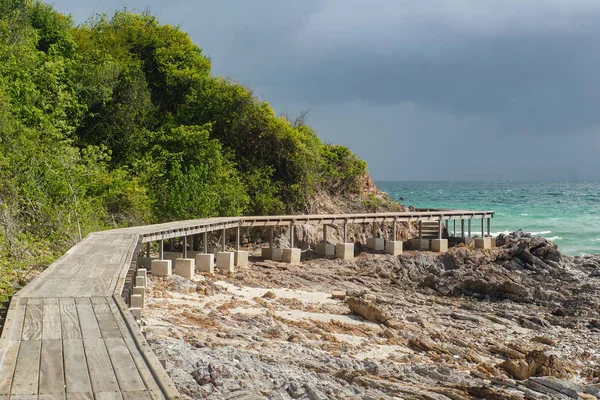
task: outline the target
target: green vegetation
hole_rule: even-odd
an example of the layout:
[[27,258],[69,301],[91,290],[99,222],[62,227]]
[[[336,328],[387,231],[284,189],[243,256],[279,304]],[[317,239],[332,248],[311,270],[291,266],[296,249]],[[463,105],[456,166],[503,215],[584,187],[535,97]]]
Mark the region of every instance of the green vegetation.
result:
[[365,174],[366,165],[346,148],[322,143],[312,129],[299,120],[292,122],[276,115],[268,103],[256,99],[248,88],[226,79],[211,76],[211,62],[189,38],[175,26],[161,25],[154,17],[122,11],[111,17],[99,16],[80,26],[44,3],[27,0],[0,0],[0,269],[0,294],[10,292],[9,282],[21,279],[30,266],[43,265],[91,231],[178,219],[245,214],[273,214],[302,212],[315,189],[336,193],[356,190],[358,179]]

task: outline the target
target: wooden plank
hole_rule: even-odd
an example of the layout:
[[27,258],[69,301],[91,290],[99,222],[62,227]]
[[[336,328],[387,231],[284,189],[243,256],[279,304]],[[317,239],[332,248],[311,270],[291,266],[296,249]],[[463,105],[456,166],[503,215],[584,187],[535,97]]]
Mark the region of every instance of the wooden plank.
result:
[[4,347],[10,341],[19,341],[21,337],[27,301],[27,298],[22,298],[18,296],[14,296],[12,299],[7,313],[6,318],[0,339],[0,348]]
[[115,320],[113,313],[103,297],[98,298],[92,298],[93,307],[100,330],[101,334],[103,338],[113,338],[115,337],[120,338],[121,334],[118,326]]
[[44,298],[43,311],[42,336],[42,340],[57,340],[61,339],[61,324],[60,307],[58,302],[58,298]]
[[41,351],[39,386],[39,395],[49,395],[64,394],[65,383],[63,369],[63,357],[62,340],[58,339],[59,340],[42,340]]
[[116,303],[111,298],[108,303],[122,334],[123,340],[142,379],[148,389],[152,399],[165,399],[162,395],[161,391],[156,382],[144,359],[131,336],[126,325],[125,321],[121,318],[121,314]]
[[30,298],[28,301],[25,313],[25,318],[23,327],[23,331],[21,336],[21,340],[42,340],[43,305],[43,298]]
[[120,392],[101,392],[99,393],[94,393],[95,397],[96,400],[122,400],[122,396]]
[[116,376],[121,390],[125,392],[130,391],[145,391],[145,386],[141,378],[129,352],[122,338],[109,338],[105,339],[105,343],[108,350],[113,367]]
[[122,393],[123,395],[123,399],[126,400],[135,400],[139,399],[146,400],[151,400],[151,398],[148,392],[144,390],[145,391],[126,392],[126,391]]
[[12,341],[2,348],[1,355],[2,355],[0,365],[0,395],[9,395],[11,388],[20,345],[20,342],[16,341]]
[[61,327],[62,339],[77,339],[81,338],[81,333],[79,320],[77,311],[75,303],[73,298],[60,298],[59,302],[61,315]]
[[71,399],[73,393],[92,393],[90,378],[87,366],[85,354],[82,340],[78,339],[63,340],[64,365],[67,397]]
[[11,395],[38,395],[38,384],[40,360],[41,340],[33,340],[29,341],[21,341],[11,389]]
[[62,394],[41,394],[34,399],[41,400],[63,400],[65,399],[65,395],[64,393]]
[[88,298],[76,298],[76,307],[79,319],[82,337],[85,339],[96,339],[101,338],[100,330],[97,322],[96,317],[91,304]]
[[89,279],[87,278],[74,278],[71,283],[71,284],[60,296],[70,297],[74,297]]
[[69,400],[94,400],[93,395],[91,392],[85,393],[80,392],[76,393],[71,393],[67,392],[67,395],[66,399]]
[[104,340],[100,339],[84,339],[84,348],[87,361],[91,384],[94,393],[103,392],[118,392],[119,388],[105,344]]

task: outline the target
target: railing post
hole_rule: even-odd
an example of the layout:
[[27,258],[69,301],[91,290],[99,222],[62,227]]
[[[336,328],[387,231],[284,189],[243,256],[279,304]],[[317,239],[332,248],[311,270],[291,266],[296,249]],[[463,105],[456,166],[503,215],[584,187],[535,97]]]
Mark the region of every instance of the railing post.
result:
[[441,217],[438,221],[438,239],[442,240],[442,220]]
[[271,225],[270,228],[270,246],[271,250],[273,248],[274,240],[274,226]]
[[159,242],[158,241],[159,247],[159,259],[162,260],[164,259],[164,238],[161,238]]
[[482,217],[481,222],[481,232],[482,236],[480,237],[485,238],[484,224],[484,220]]
[[236,251],[240,251],[240,228],[239,224],[237,228],[236,243]]
[[184,235],[183,240],[183,257],[184,259],[187,258],[187,235]]
[[465,227],[464,218],[463,220],[461,216],[461,237],[465,238]]
[[204,254],[208,254],[208,232],[207,227],[205,227],[204,238],[203,242],[204,240],[203,246],[204,244]]
[[344,238],[344,243],[347,243],[347,220],[345,220],[344,225],[344,236],[343,240]]
[[290,226],[290,248],[294,248],[294,225],[293,222]]
[[487,230],[488,236],[492,237],[491,236],[491,218],[487,218]]
[[422,221],[419,220],[419,239],[422,239]]
[[226,240],[226,230],[227,229],[223,228],[222,233],[222,252],[225,252]]
[[471,235],[471,219],[469,219],[468,222],[468,236],[470,239]]
[[327,226],[325,223],[323,226],[323,243],[327,243]]
[[150,257],[150,242],[147,242],[146,245],[146,255],[149,259]]
[[393,222],[392,231],[392,241],[396,241],[397,237],[397,218],[395,218]]

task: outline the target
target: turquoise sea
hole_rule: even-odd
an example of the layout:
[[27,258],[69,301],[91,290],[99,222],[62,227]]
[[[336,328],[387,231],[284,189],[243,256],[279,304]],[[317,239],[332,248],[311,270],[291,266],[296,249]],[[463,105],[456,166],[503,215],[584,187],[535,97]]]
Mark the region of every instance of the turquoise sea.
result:
[[519,229],[543,236],[555,242],[562,253],[571,255],[600,254],[600,182],[538,182],[484,181],[480,182],[464,181],[435,182],[431,181],[409,181],[401,182],[377,181],[378,187],[400,203],[417,207],[493,210],[496,214],[492,221],[492,231],[494,235]]

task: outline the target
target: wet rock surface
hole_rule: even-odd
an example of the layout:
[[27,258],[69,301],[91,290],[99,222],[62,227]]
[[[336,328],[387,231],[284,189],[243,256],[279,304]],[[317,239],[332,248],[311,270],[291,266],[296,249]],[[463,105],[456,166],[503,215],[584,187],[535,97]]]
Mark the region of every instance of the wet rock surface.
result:
[[[400,257],[362,253],[353,262],[312,258],[298,266],[262,260],[232,275],[198,276],[191,282],[180,277],[152,278],[144,321],[148,339],[158,356],[167,360],[167,369],[184,398],[237,399],[549,399],[600,399],[600,256],[563,257],[552,242],[518,232],[497,238],[502,247],[487,251],[456,247],[445,254],[406,252]],[[332,299],[332,291],[346,291],[343,297]]]

